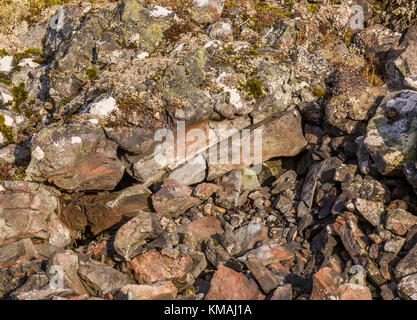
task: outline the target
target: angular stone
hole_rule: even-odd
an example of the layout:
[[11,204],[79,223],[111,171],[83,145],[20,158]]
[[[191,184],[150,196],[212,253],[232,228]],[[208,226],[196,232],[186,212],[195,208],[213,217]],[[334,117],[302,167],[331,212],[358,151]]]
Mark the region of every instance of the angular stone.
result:
[[191,270],[193,266],[193,260],[188,256],[179,252],[172,256],[161,253],[155,250],[151,250],[136,257],[130,262],[135,274],[135,277],[139,283],[144,283],[149,284],[157,281],[178,280],[182,280]]
[[250,250],[247,254],[239,258],[239,260],[245,262],[248,256],[252,255],[258,258],[265,266],[276,263],[289,260],[294,258],[294,254],[280,245],[276,244],[272,244],[268,245],[264,245],[255,249]]
[[211,197],[215,192],[220,191],[220,186],[214,184],[208,183],[202,183],[198,185],[197,185],[195,189],[194,190],[194,196],[195,196],[203,200],[205,200]]
[[207,259],[211,264],[217,268],[218,267],[222,264],[226,263],[230,258],[229,254],[227,253],[225,249],[213,240],[211,239],[210,239],[205,242],[205,249],[204,251]]
[[30,151],[29,149],[18,146],[19,145],[10,144],[5,147],[0,149],[0,163],[17,164],[24,162],[30,159]]
[[134,281],[126,276],[126,275],[107,265],[102,263],[92,262],[86,263],[80,263],[78,270],[78,274],[80,277],[83,284],[90,294],[94,296],[98,296],[103,295],[109,292],[120,288],[126,285],[135,283]]
[[[50,267],[48,271],[49,274],[58,274],[59,277],[62,269],[63,283],[65,286],[74,290],[79,294],[83,294],[87,293],[78,275],[78,264],[79,260],[77,255],[66,252],[67,253],[56,253],[49,263]],[[59,266],[60,270],[57,269]]]
[[249,222],[248,224],[238,229],[234,232],[238,241],[240,245],[241,250],[245,251],[253,248],[256,242],[264,240],[268,238],[268,231],[265,226],[255,222]]
[[390,252],[396,254],[398,254],[401,250],[406,240],[404,239],[406,238],[398,237],[394,237],[394,238],[387,241],[384,246],[384,251],[386,252]]
[[25,238],[33,238],[47,239],[51,236],[51,232],[49,224],[57,215],[58,201],[57,199],[60,193],[52,187],[45,186],[34,183],[18,181],[9,182],[5,181],[0,184],[0,225],[3,225],[0,235],[0,246]]
[[312,292],[310,296],[310,300],[336,300],[338,296],[339,285],[341,278],[340,274],[336,272],[330,268],[326,267],[321,269],[314,274],[313,279],[313,287]]
[[190,14],[191,12],[191,17],[195,22],[203,24],[213,23],[217,21],[220,17],[223,9],[224,1],[218,0],[193,0],[191,9]]
[[127,285],[121,288],[118,295],[121,295],[123,300],[170,300],[174,299],[177,295],[177,289],[171,281],[164,281],[160,282],[157,282],[150,285]]
[[417,93],[412,91],[406,91],[393,92],[385,97],[378,108],[374,117],[368,122],[367,133],[364,142],[367,149],[374,161],[379,172],[384,175],[397,175],[402,174],[402,163],[417,160],[417,155],[416,151],[417,145],[417,125],[414,120],[417,113]]
[[274,292],[271,298],[271,300],[292,300],[292,285],[289,283],[285,285],[277,288]]
[[354,201],[355,208],[357,209],[362,216],[374,226],[378,226],[382,222],[381,217],[384,212],[384,204],[381,202],[375,202],[362,199],[358,198],[357,197]]
[[125,224],[120,228],[118,230],[115,236],[114,247],[117,253],[123,257],[126,261],[130,261],[130,259],[139,254],[143,245],[150,241],[156,239],[163,232],[160,223],[160,218],[157,214],[143,211],[141,211],[138,215]]
[[279,195],[274,204],[274,207],[282,213],[289,213],[293,206],[293,202],[284,196],[283,195]]
[[7,268],[8,266],[15,265],[31,260],[33,258],[38,258],[38,254],[30,239],[23,239],[21,240],[2,247],[0,247],[0,268]]
[[360,285],[347,283],[348,284],[344,284],[339,287],[339,299],[342,300],[372,300],[372,296],[370,291],[368,287]]
[[210,283],[210,287],[209,291],[205,297],[205,300],[263,300],[264,297],[259,290],[258,287],[254,281],[249,279],[243,274],[221,265],[214,274]]
[[221,223],[215,216],[206,216],[198,219],[191,222],[185,226],[185,230],[191,233],[195,236],[200,239],[208,239],[217,234],[222,235],[224,231],[222,228]]
[[399,293],[403,299],[413,300],[417,300],[417,274],[413,274],[403,278],[399,283],[397,289]]
[[264,292],[268,293],[274,289],[278,286],[278,281],[274,274],[264,266],[263,262],[253,255],[248,255],[246,260],[246,264],[248,268],[254,276],[256,280],[259,284]]
[[26,171],[27,177],[35,181],[43,182],[47,180],[60,188],[73,191],[88,190],[113,190],[122,178],[125,168],[117,156],[117,146],[114,142],[107,139],[102,129],[95,128],[87,125],[70,124],[66,126],[48,126],[36,134],[32,142],[32,159],[30,164]]
[[189,209],[198,205],[202,202],[201,200],[192,196],[193,189],[187,186],[182,185],[176,181],[167,179],[164,183],[160,190],[152,196],[152,202],[156,212],[163,216],[176,217],[182,214]]
[[173,179],[180,182],[184,185],[191,185],[199,183],[205,180],[206,176],[207,166],[206,160],[203,155],[198,155],[190,160],[183,166],[175,170],[169,175],[168,179]]
[[407,254],[397,265],[395,268],[395,276],[397,279],[401,279],[401,278],[412,274],[417,273],[417,245],[415,245]]
[[417,217],[410,213],[402,209],[396,209],[392,210],[388,210],[386,214],[386,218],[385,225],[386,229],[391,231],[399,235],[405,235],[410,228],[417,224]]

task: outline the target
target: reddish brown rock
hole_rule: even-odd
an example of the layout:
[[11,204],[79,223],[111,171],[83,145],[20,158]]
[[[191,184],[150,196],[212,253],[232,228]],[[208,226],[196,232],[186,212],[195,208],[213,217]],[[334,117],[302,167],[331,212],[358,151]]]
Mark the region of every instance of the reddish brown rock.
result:
[[264,297],[259,290],[258,287],[254,281],[249,279],[243,274],[223,266],[220,266],[212,278],[209,291],[205,298],[207,300],[263,300]]
[[238,260],[246,261],[248,255],[253,255],[262,261],[265,266],[268,265],[277,263],[291,259],[295,256],[293,253],[281,246],[277,244],[273,244],[269,245],[264,245],[258,248],[254,249],[250,251]]
[[212,237],[213,235],[218,234],[220,235],[224,233],[224,231],[222,228],[220,220],[213,216],[206,216],[193,221],[185,226],[186,231],[190,232],[196,237],[202,239],[207,239]]
[[341,279],[341,275],[330,268],[326,267],[319,270],[313,277],[313,287],[311,295],[309,300],[336,300],[338,296],[339,283]]
[[198,185],[197,186],[194,191],[194,195],[199,198],[203,200],[205,200],[211,197],[213,193],[214,193],[220,190],[221,189],[220,186],[210,183],[202,183]]
[[156,250],[151,250],[134,258],[130,263],[135,273],[135,277],[139,283],[152,283],[158,281],[162,281],[183,279],[191,270],[193,266],[193,260],[188,256],[179,252],[175,255],[168,256],[161,253]]
[[272,297],[271,296],[271,300],[292,300],[292,285],[290,284],[286,284],[286,285],[279,287],[275,290]]
[[32,153],[31,162],[26,172],[28,177],[34,181],[43,182],[47,180],[60,188],[68,190],[113,190],[123,176],[125,168],[117,156],[117,144],[111,140],[107,139],[102,129],[86,125],[73,124],[66,126],[48,126],[36,134],[32,142]]
[[372,300],[371,292],[370,291],[368,287],[355,284],[351,284],[349,283],[347,284],[343,284],[339,289],[339,299],[342,300]]

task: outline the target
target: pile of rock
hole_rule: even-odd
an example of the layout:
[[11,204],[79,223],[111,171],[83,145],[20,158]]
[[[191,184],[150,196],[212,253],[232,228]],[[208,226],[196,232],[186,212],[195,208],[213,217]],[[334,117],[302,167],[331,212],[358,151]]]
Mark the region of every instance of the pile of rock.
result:
[[[28,47],[28,39],[21,36],[20,47],[10,44],[0,52],[0,299],[37,300],[133,299],[221,299],[322,300],[417,299],[417,103],[416,34],[414,26],[401,34],[377,24],[361,31],[349,29],[349,5],[296,3],[283,5],[274,0],[262,5],[253,0],[236,6],[224,1],[191,1],[190,6],[176,3],[163,8],[158,1],[125,0],[121,3],[65,4],[56,29],[47,20],[26,28],[35,49]],[[238,161],[234,161],[235,145],[239,145]],[[244,158],[244,149],[255,153]]]

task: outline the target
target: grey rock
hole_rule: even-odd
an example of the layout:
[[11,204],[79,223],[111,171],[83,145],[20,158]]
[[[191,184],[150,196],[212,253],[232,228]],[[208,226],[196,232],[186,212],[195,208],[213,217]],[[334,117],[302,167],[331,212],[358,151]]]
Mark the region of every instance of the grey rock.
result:
[[119,289],[124,286],[130,284],[134,284],[133,280],[129,278],[124,274],[102,263],[89,262],[87,263],[82,263],[79,265],[78,274],[80,277],[83,284],[91,295],[97,296],[98,295],[102,295],[116,289]]
[[254,276],[256,280],[259,284],[264,292],[268,293],[274,289],[278,286],[278,281],[274,274],[263,265],[262,261],[257,258],[256,256],[252,255],[248,255],[246,260],[246,264],[248,268]]
[[395,275],[397,279],[401,279],[401,278],[412,274],[417,273],[417,245],[411,249],[403,259],[399,262],[395,268]]

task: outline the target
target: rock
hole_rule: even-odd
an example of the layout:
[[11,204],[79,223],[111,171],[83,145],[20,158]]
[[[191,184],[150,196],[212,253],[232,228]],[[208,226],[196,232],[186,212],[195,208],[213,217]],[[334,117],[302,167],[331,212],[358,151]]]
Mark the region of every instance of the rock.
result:
[[153,213],[141,211],[138,215],[125,224],[117,231],[114,242],[114,247],[117,253],[123,257],[127,261],[140,253],[143,245],[150,241],[155,239],[163,233],[160,223],[160,217]]
[[207,165],[206,160],[203,155],[200,155],[195,157],[190,160],[183,166],[175,170],[169,175],[168,179],[173,179],[180,182],[184,185],[191,185],[199,183],[205,180],[206,176]]
[[292,300],[292,285],[289,283],[285,285],[277,288],[274,292],[271,298],[271,300]]
[[417,300],[417,274],[413,274],[403,278],[399,283],[397,289],[399,293],[403,299],[413,300]]
[[213,23],[217,21],[220,17],[223,9],[224,1],[222,0],[193,0],[192,3],[191,12],[190,10],[191,17],[195,22],[203,24]]
[[127,285],[123,287],[119,290],[119,293],[123,298],[120,299],[127,300],[171,300],[176,298],[177,294],[177,289],[171,281],[163,281],[161,282],[157,282],[150,285]]
[[274,207],[282,213],[284,214],[290,212],[293,206],[293,202],[284,196],[280,195],[276,200],[274,206]]
[[79,265],[78,267],[79,260],[77,255],[66,252],[64,253],[56,253],[53,257],[49,263],[51,268],[48,268],[48,273],[52,275],[56,274],[63,277],[63,283],[65,286],[74,290],[79,294],[83,294],[87,293],[78,275]]
[[259,190],[261,187],[256,174],[254,170],[248,168],[244,169],[243,168],[241,179],[241,190],[243,191],[247,190],[250,191]]
[[59,289],[47,288],[49,289],[40,290],[36,290],[25,292],[19,293],[16,297],[17,300],[51,300],[56,297],[67,297],[75,295],[75,291],[71,289],[57,288]]
[[417,40],[407,42],[402,44],[402,50],[393,58],[387,63],[386,70],[386,74],[388,77],[388,83],[391,84],[391,83],[396,87],[400,84],[394,80],[401,80],[399,81],[404,88],[415,90],[417,89],[417,62],[416,64],[415,59],[417,52]]
[[358,198],[354,200],[354,204],[357,211],[358,210],[361,215],[374,226],[378,226],[382,221],[382,217],[381,217],[384,212],[384,204],[381,202],[377,202],[369,201],[362,199]]
[[0,149],[0,163],[17,164],[25,162],[30,159],[30,150],[27,149],[14,144],[10,144],[5,147]]
[[117,145],[113,142],[107,139],[102,129],[93,128],[92,126],[71,124],[65,127],[55,126],[49,126],[40,131],[34,138],[32,144],[32,159],[30,164],[26,171],[28,178],[36,181],[43,182],[47,180],[53,183],[60,188],[73,191],[76,190],[113,190],[123,176],[124,171],[124,167],[121,162],[117,157]]
[[276,244],[272,244],[268,245],[264,245],[257,248],[251,250],[246,254],[238,259],[241,261],[246,262],[248,256],[250,255],[254,256],[260,260],[265,266],[289,260],[294,258],[294,254],[280,245]]
[[368,120],[369,114],[376,108],[375,104],[379,97],[385,95],[385,90],[381,87],[374,86],[370,81],[359,74],[353,73],[346,73],[342,72],[336,81],[336,85],[331,98],[326,106],[326,119],[328,123],[349,134],[350,134],[359,128],[360,122]]
[[407,162],[409,163],[405,163],[403,169],[404,174],[408,182],[413,186],[416,193],[417,187],[417,162]]
[[149,284],[158,281],[165,281],[169,280],[174,281],[182,280],[191,270],[193,266],[193,260],[187,255],[177,252],[172,255],[168,255],[163,252],[161,253],[155,250],[151,250],[134,258],[130,263],[134,271],[136,280],[140,283],[144,283]]
[[262,261],[255,256],[249,254],[246,260],[246,264],[248,268],[254,276],[256,280],[259,284],[263,291],[267,293],[271,291],[277,287],[279,283],[277,279],[270,270],[265,267]]
[[189,209],[198,205],[202,202],[201,200],[192,196],[193,189],[187,186],[182,185],[176,181],[167,179],[164,183],[159,191],[152,196],[152,202],[156,212],[163,216],[177,217],[185,212]]
[[194,195],[202,200],[206,200],[211,197],[214,193],[220,191],[221,188],[218,185],[209,183],[202,183],[198,185],[197,185],[195,189],[194,190]]
[[335,300],[338,298],[338,294],[339,284],[341,280],[341,276],[336,272],[330,268],[326,267],[321,269],[314,274],[313,279],[313,287],[311,295],[309,300]]
[[264,240],[268,238],[268,232],[266,227],[258,223],[254,222],[251,222],[246,225],[238,229],[234,232],[240,246],[241,250],[245,251],[253,248],[256,242]]
[[83,284],[90,294],[94,296],[98,296],[103,295],[114,290],[119,289],[129,284],[133,284],[135,282],[129,278],[124,274],[102,263],[90,262],[86,263],[80,263],[78,270],[78,274],[80,277]]
[[132,218],[139,214],[142,210],[146,211],[150,211],[149,204],[149,200],[151,193],[149,189],[141,185],[135,185],[117,192],[108,194],[104,194],[83,199],[82,203],[74,202],[67,216],[71,222],[71,215],[75,213],[78,206],[82,205],[85,209],[84,215],[86,215],[91,231],[96,234],[113,226],[122,221],[123,218]]
[[412,274],[417,273],[417,245],[415,245],[407,254],[397,265],[395,268],[395,278],[400,279],[404,277]]
[[264,298],[254,281],[249,279],[243,274],[221,265],[214,274],[210,283],[210,287],[209,291],[205,297],[205,300],[263,300]]
[[115,98],[111,96],[103,96],[98,98],[94,101],[94,102],[88,105],[88,114],[98,117],[104,117],[109,116],[111,113],[119,111],[118,110]]
[[221,265],[227,262],[230,258],[229,254],[227,253],[225,249],[212,239],[210,239],[205,242],[205,254],[207,259],[211,264],[217,268]]
[[221,223],[216,217],[212,216],[208,216],[197,219],[191,222],[185,226],[185,231],[189,232],[199,239],[208,239],[217,234],[222,235],[224,231],[222,228]]
[[406,240],[405,238],[399,237],[394,237],[394,238],[386,242],[384,246],[384,251],[387,252],[391,252],[397,254],[400,252]]
[[368,287],[360,285],[348,283],[344,284],[339,287],[339,299],[342,300],[372,300],[372,296],[370,291]]
[[43,270],[44,261],[40,260],[32,260],[24,263],[6,268],[0,268],[0,298],[20,287],[25,280],[27,274],[34,274],[42,272]]
[[220,40],[226,42],[233,41],[233,31],[232,26],[230,20],[226,19],[225,21],[219,21],[211,25],[208,30],[210,37],[214,39]]
[[386,229],[391,231],[399,235],[405,235],[410,228],[417,224],[417,217],[410,213],[404,210],[399,208],[400,209],[388,210],[386,216],[385,225]]
[[13,57],[11,56],[5,56],[0,59],[0,76],[5,77],[6,77],[9,75],[13,68]]
[[368,122],[367,133],[364,141],[366,148],[373,159],[379,172],[384,175],[397,175],[402,173],[402,163],[410,161],[417,161],[417,155],[415,151],[417,145],[417,125],[412,121],[415,119],[417,110],[417,93],[410,91],[401,91],[387,95],[383,100],[377,110],[374,117]]
[[[58,200],[60,193],[52,187],[45,186],[34,183],[18,181],[5,181],[0,184],[0,223],[4,226],[0,233],[0,246],[19,240],[26,238],[37,238],[46,240],[49,238],[53,239],[53,233],[56,229],[51,231],[50,223],[54,221],[57,216]],[[69,234],[69,230],[64,226],[60,226],[65,229],[65,233]],[[53,224],[54,228],[57,225]],[[63,243],[67,245],[70,243]]]
[[8,266],[15,265],[29,261],[33,258],[38,258],[38,254],[30,239],[25,239],[18,241],[2,247],[0,247],[0,268],[7,268]]

